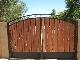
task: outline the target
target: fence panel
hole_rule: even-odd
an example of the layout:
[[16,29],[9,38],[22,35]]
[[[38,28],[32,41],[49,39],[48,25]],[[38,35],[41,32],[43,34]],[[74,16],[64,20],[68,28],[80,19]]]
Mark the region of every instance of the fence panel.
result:
[[64,47],[63,34],[63,22],[64,21],[60,20],[58,22],[58,37],[57,35],[58,40],[57,45],[58,43],[58,51],[60,52],[64,52]]
[[[74,24],[71,22],[69,22],[61,20],[53,19],[49,18],[45,18],[44,21],[45,29],[42,29],[46,31],[42,32],[43,35],[45,34],[45,39],[44,36],[42,37],[44,38],[43,41],[43,49],[44,49],[43,52],[74,52],[74,47],[75,49],[74,44]],[[44,33],[44,32],[45,32],[46,33]],[[44,41],[45,41],[45,42],[44,43]],[[44,47],[44,46],[45,46],[46,47]]]
[[10,26],[9,29],[11,32],[10,31],[11,38],[10,36],[11,40],[11,46],[12,50],[10,51],[15,52],[35,52],[40,51],[40,20],[39,19],[37,20],[33,18],[34,19],[30,19],[23,21],[21,21]]
[[[11,53],[22,52],[20,53],[33,52],[38,52],[42,55],[39,56],[45,55],[43,53],[51,52],[54,53],[69,53],[74,52],[75,53],[74,47],[75,49],[75,42],[74,44],[75,38],[74,39],[75,35],[75,24],[72,22],[70,22],[62,20],[50,18],[46,17],[47,18],[29,18],[25,20],[15,23],[9,26],[9,30],[10,38],[9,38],[11,42],[10,44],[11,48]],[[67,54],[69,55],[71,54]]]

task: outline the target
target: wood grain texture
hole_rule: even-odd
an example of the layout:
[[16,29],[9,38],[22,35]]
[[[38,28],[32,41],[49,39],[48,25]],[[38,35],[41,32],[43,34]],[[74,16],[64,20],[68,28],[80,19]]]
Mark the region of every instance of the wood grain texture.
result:
[[53,19],[54,18],[49,18],[45,17],[47,18],[41,18],[43,20],[40,20],[40,18],[33,18],[29,18],[23,21],[21,21],[12,25],[11,24],[9,28],[11,37],[10,36],[11,42],[11,44],[12,50],[10,51],[15,52],[42,52],[40,51],[47,52],[74,52],[74,34],[75,24],[71,23],[73,22],[68,22],[63,20]]

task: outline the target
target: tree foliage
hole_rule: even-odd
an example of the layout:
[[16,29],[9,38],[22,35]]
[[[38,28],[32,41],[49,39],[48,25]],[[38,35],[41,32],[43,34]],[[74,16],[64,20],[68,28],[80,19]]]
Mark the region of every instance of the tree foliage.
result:
[[0,21],[4,21],[8,22],[18,17],[22,16],[23,12],[24,14],[25,9],[25,5],[22,1],[18,0],[0,0]]
[[57,18],[64,19],[71,19],[71,20],[75,19],[79,19],[80,17],[80,0],[65,0],[66,6],[67,9],[61,12],[60,13]]
[[56,18],[56,12],[54,8],[51,13],[51,17]]
[[80,18],[80,1],[78,0],[65,0],[65,1],[67,5],[66,4],[67,10],[67,12],[65,18],[71,19],[75,19]]
[[53,9],[51,13],[52,16],[56,14],[55,9]]

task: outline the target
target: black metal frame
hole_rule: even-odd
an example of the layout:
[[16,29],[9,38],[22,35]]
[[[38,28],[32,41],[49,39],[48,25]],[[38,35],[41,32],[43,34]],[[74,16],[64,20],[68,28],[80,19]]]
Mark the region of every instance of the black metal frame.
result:
[[29,59],[75,59],[76,57],[76,56],[75,52],[70,52],[72,53],[68,52],[15,52],[14,54],[13,52],[10,58],[16,58]]
[[75,26],[74,35],[74,47],[76,60],[77,60],[77,50],[78,38],[78,21],[74,21]]
[[11,52],[12,47],[11,49],[11,40],[10,36],[11,38],[9,27],[9,23],[7,23],[7,29],[8,41],[8,46],[9,52],[9,56],[10,58],[12,53]]

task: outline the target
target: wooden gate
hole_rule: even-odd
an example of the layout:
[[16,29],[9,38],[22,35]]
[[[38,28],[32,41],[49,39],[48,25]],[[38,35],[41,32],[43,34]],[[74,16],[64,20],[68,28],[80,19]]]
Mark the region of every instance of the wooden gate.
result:
[[76,46],[77,38],[75,38],[77,33],[77,26],[75,21],[66,21],[57,19],[49,18],[45,17],[47,18],[29,18],[25,20],[23,20],[19,22],[9,25],[9,39],[10,43],[9,41],[10,47],[9,46],[10,50],[10,55],[11,53],[10,57],[28,58],[32,58],[30,57],[35,58],[75,58],[76,56]]

